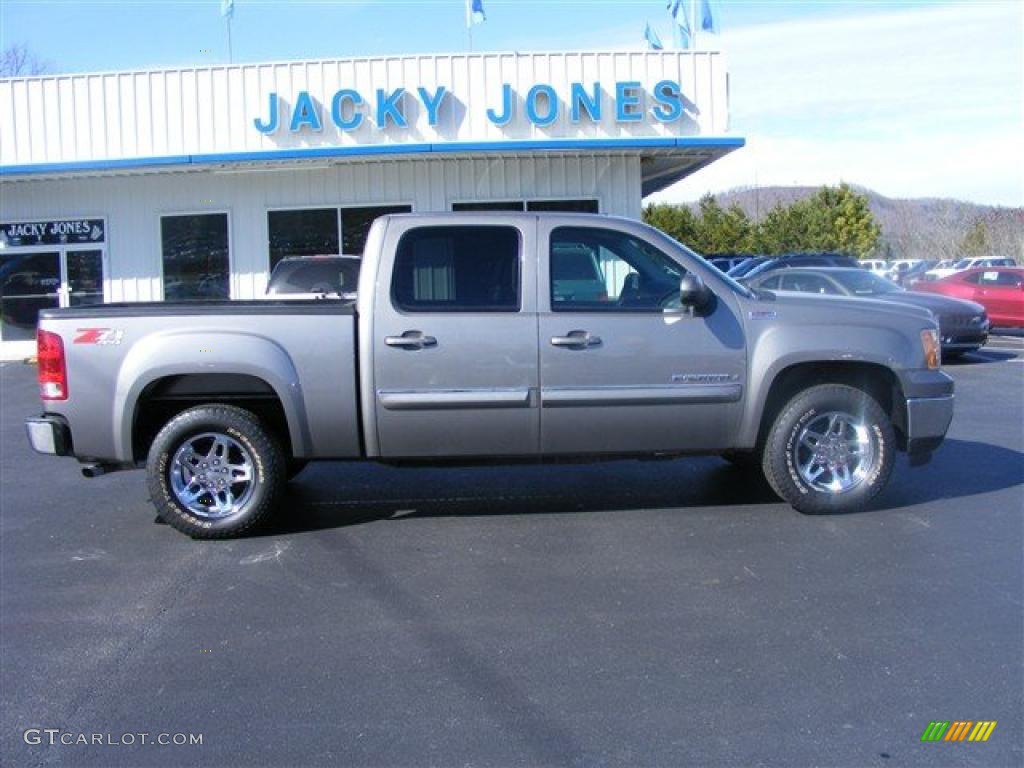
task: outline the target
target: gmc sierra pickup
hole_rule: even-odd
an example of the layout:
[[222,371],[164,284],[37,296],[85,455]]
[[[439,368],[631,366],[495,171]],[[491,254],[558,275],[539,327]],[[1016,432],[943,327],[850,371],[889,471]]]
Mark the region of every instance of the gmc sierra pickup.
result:
[[760,467],[778,495],[805,514],[863,508],[887,483],[897,449],[922,464],[944,437],[953,412],[953,381],[941,371],[937,324],[928,310],[865,299],[753,292],[732,281],[684,246],[640,222],[597,215],[492,213],[383,216],[371,227],[354,302],[321,301],[117,304],[40,312],[37,371],[44,414],[26,421],[30,443],[40,453],[77,456],[89,478],[116,469],[146,466],[150,495],[162,519],[186,534],[204,538],[239,535],[269,515],[291,474],[313,459],[435,463],[718,454],[741,466]]

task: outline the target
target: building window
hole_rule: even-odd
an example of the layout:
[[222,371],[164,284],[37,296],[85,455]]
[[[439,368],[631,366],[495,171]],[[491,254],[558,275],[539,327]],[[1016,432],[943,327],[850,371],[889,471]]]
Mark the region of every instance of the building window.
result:
[[457,202],[452,204],[453,212],[472,211],[519,211],[542,212],[570,212],[599,213],[598,199],[557,199],[555,200],[504,201],[472,202]]
[[402,236],[397,249],[392,286],[393,303],[401,310],[418,312],[431,311],[519,311],[520,243],[518,229],[506,226],[437,226],[412,229]]
[[229,277],[228,217],[226,213],[161,216],[161,237],[165,299],[182,301],[228,299],[230,294]]
[[271,271],[282,258],[321,255],[362,255],[370,227],[375,219],[386,214],[411,212],[411,206],[406,205],[342,208],[335,207],[311,209],[268,211],[269,266]]
[[551,211],[564,212],[599,213],[598,201],[595,199],[579,199],[577,200],[536,200],[527,202],[527,210],[533,212]]
[[411,212],[411,206],[405,205],[341,208],[342,244],[344,254],[361,255],[364,251],[368,232],[374,220],[380,216],[388,214]]
[[274,211],[268,211],[268,228],[270,259],[271,271],[282,258],[297,256],[307,256],[339,253],[338,212],[336,208]]
[[524,211],[524,203],[521,201],[492,201],[490,202],[471,202],[453,203],[452,208],[453,212],[480,211]]

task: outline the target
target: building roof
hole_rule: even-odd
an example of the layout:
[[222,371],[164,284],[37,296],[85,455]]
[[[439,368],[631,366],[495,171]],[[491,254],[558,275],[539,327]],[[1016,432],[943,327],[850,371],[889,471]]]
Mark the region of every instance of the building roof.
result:
[[597,52],[472,54],[345,59],[40,77],[0,80],[0,102],[14,107],[0,112],[0,177],[7,180],[228,169],[311,166],[388,159],[395,161],[536,154],[639,156],[643,194],[655,192],[745,144],[742,138],[727,135],[727,75],[718,52],[663,51]]

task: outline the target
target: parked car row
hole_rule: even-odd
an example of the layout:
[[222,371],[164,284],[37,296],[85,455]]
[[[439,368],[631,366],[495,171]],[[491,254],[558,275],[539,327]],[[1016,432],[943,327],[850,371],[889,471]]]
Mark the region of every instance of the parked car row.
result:
[[1024,328],[1024,268],[1018,267],[999,266],[995,267],[976,267],[932,281],[923,281],[913,284],[912,290],[972,301],[984,306],[993,327]]
[[752,289],[789,293],[812,293],[822,295],[860,297],[873,300],[922,307],[931,311],[939,322],[942,352],[945,358],[955,358],[980,348],[988,341],[990,322],[985,307],[975,302],[933,294],[926,294],[909,291],[881,276],[860,268],[793,268],[760,275],[743,282]]
[[907,287],[915,281],[929,281],[939,279],[961,271],[975,267],[1012,267],[1016,265],[1013,259],[1006,257],[974,257],[959,259],[948,259],[939,261],[922,259],[905,259],[893,261],[888,268],[879,273]]

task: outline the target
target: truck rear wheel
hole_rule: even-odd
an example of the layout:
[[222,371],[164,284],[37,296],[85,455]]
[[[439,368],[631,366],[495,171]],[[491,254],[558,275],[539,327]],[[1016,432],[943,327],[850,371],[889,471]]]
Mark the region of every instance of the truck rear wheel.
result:
[[775,492],[800,512],[808,514],[837,513],[855,511],[864,507],[884,488],[892,471],[896,444],[894,430],[885,412],[867,392],[847,385],[829,384],[812,387],[797,394],[780,412],[769,433],[762,458],[765,477]]
[[277,441],[251,412],[234,406],[206,405],[189,409],[177,415],[159,431],[150,449],[147,466],[149,495],[161,519],[182,532],[196,538],[225,538],[239,535],[255,526],[270,514],[281,492],[286,476],[286,460]]

